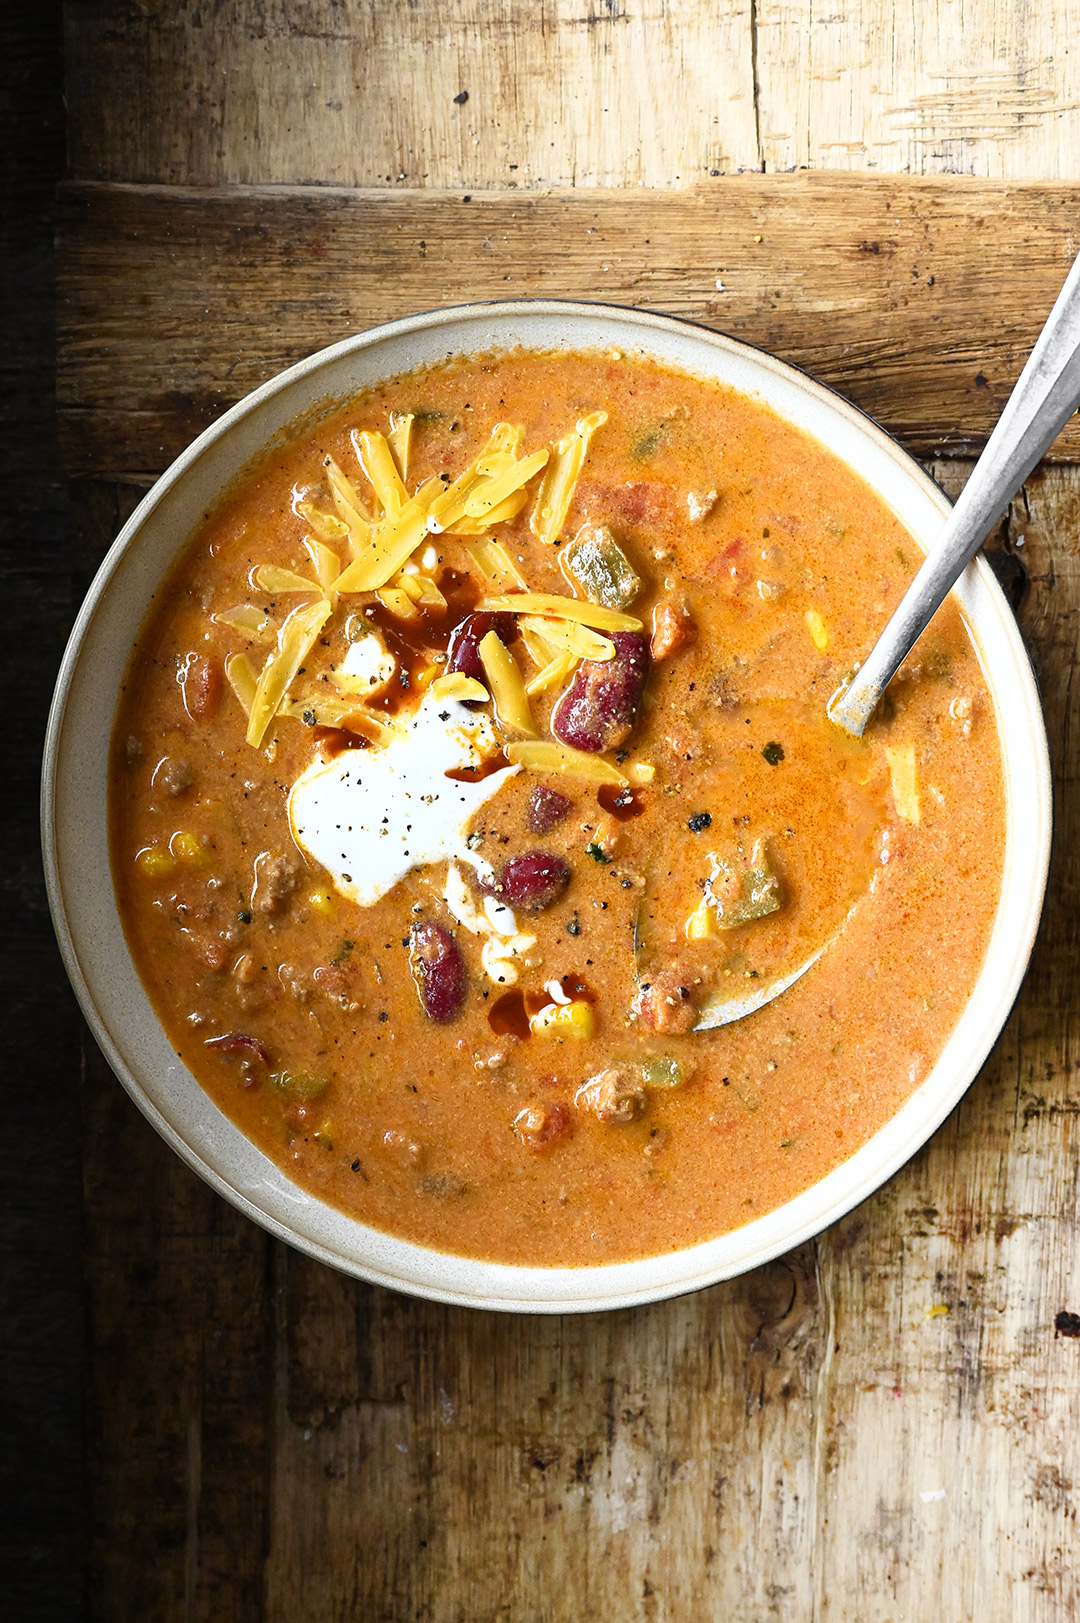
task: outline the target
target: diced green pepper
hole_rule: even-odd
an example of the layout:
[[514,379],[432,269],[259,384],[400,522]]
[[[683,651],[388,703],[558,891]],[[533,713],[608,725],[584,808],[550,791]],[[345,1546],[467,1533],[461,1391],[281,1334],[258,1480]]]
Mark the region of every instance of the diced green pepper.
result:
[[657,1088],[672,1088],[680,1086],[685,1079],[682,1066],[676,1059],[663,1055],[649,1057],[643,1064],[643,1078],[647,1086]]
[[566,547],[562,560],[566,570],[591,602],[616,610],[625,610],[642,591],[642,582],[606,526],[585,526]]
[[631,446],[631,454],[636,461],[646,460],[655,454],[660,447],[670,425],[665,422],[661,422],[641,433]]
[[301,1071],[291,1071],[283,1070],[270,1073],[268,1080],[271,1086],[275,1091],[303,1100],[310,1100],[321,1096],[329,1086],[329,1078]]
[[718,854],[709,854],[713,872],[706,886],[706,893],[715,909],[717,926],[723,930],[732,929],[766,916],[778,910],[783,903],[779,879],[768,863],[764,838],[755,842],[749,859],[732,861]]

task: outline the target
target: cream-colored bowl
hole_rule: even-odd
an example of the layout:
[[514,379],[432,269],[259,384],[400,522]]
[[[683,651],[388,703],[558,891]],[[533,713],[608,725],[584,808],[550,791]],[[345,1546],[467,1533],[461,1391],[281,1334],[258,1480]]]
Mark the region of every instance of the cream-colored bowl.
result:
[[43,786],[44,854],[52,910],[67,969],[96,1039],[136,1103],[182,1158],[252,1219],[313,1256],[360,1277],[438,1300],[509,1310],[557,1312],[619,1307],[683,1293],[757,1266],[827,1226],[869,1195],[919,1148],[959,1100],[990,1052],[1021,984],[1036,933],[1048,867],[1051,827],[1051,787],[1047,745],[1036,685],[1013,617],[985,561],[970,565],[956,591],[990,681],[1003,748],[1007,801],[1007,850],[1003,888],[986,962],[958,1024],[935,1067],[899,1112],[845,1163],[794,1199],[738,1230],[676,1253],[628,1263],[567,1269],[504,1266],[429,1250],[367,1227],[298,1188],[220,1112],[170,1047],[132,962],[113,896],[107,827],[107,764],[116,698],[130,649],[169,567],[206,512],[243,467],[296,426],[392,374],[443,361],[447,356],[520,346],[548,350],[616,348],[648,355],[754,396],[823,443],[864,477],[924,548],[934,540],[949,506],[939,488],[883,431],[844,400],[800,372],[737,341],[673,319],[600,305],[540,301],[471,306],[428,313],[371,330],[326,349],[278,376],[229,411],[176,461],[136,510],[107,556],[82,608],[63,662],[48,729]]

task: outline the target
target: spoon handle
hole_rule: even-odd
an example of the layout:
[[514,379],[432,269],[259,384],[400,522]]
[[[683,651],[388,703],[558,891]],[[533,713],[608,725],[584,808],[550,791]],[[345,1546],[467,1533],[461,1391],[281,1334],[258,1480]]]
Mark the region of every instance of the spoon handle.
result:
[[1047,450],[1080,402],[1080,260],[1078,256],[983,452],[937,539],[880,637],[849,685],[834,697],[827,710],[832,720],[854,736],[860,736],[886,687],[1006,505]]

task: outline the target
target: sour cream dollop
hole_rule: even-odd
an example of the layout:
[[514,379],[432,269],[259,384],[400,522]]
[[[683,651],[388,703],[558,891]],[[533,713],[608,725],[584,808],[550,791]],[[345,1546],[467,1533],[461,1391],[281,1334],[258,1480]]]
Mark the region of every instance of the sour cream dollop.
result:
[[293,783],[288,802],[290,825],[296,843],[328,871],[337,890],[362,907],[374,904],[413,869],[455,857],[476,864],[466,844],[466,828],[478,808],[493,796],[518,768],[510,765],[474,782],[451,779],[445,773],[482,766],[499,748],[489,717],[459,702],[427,692],[416,711],[404,721],[401,735],[378,749],[344,751],[328,762],[316,761]]

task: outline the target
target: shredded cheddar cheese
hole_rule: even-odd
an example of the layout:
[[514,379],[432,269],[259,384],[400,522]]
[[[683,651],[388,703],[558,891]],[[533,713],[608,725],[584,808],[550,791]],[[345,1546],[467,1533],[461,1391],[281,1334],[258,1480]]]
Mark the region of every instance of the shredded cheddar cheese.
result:
[[531,696],[544,693],[565,682],[577,668],[579,662],[573,654],[563,652],[555,656],[543,666],[535,676],[530,679],[526,685],[526,693]]
[[401,481],[407,480],[408,472],[411,432],[414,419],[414,413],[402,414],[392,412],[390,418],[390,432],[387,438]]
[[445,527],[448,533],[461,537],[484,536],[489,529],[500,523],[506,522],[517,516],[529,499],[529,489],[522,487],[481,517],[464,516]]
[[537,617],[524,617],[520,623],[520,629],[532,634],[548,644],[552,652],[567,652],[579,659],[607,661],[615,656],[615,645],[609,639],[599,634],[580,621],[544,619]]
[[389,518],[395,518],[409,498],[389,444],[383,434],[372,431],[353,431],[351,438],[360,464],[372,487],[385,515]]
[[508,500],[548,462],[549,452],[544,449],[513,463],[502,471],[485,480],[482,486],[474,491],[465,501],[465,516],[490,521],[490,514]]
[[547,467],[530,521],[532,532],[538,539],[553,544],[559,539],[592,435],[607,421],[607,412],[598,410],[580,419],[574,431],[560,440]]
[[914,743],[907,743],[895,746],[886,746],[885,753],[890,773],[892,797],[897,815],[906,822],[917,825],[922,819]]
[[605,631],[638,631],[642,629],[641,620],[617,610],[556,594],[522,592],[515,594],[486,599],[479,606],[480,612],[505,612],[573,621]]
[[339,556],[322,540],[315,537],[304,537],[304,544],[312,563],[319,586],[326,595],[330,595],[335,581],[341,572],[341,564]]
[[308,500],[297,500],[294,504],[294,511],[305,520],[318,539],[329,542],[350,538],[349,526],[338,516],[324,511]]
[[441,486],[439,479],[433,478],[426,482],[396,515],[370,528],[353,561],[334,582],[337,593],[349,593],[377,589],[385,585],[409,558],[426,535],[428,506]]
[[466,545],[466,551],[479,572],[491,583],[501,576],[507,576],[524,589],[526,585],[525,579],[502,544],[485,537],[472,542]]
[[271,596],[300,593],[309,594],[322,592],[319,583],[302,576],[289,569],[273,565],[260,565],[253,571],[253,581],[256,587]]
[[285,695],[331,612],[330,602],[322,601],[294,609],[280,629],[275,647],[268,657],[259,676],[251,702],[246,739],[254,747],[259,747]]
[[460,672],[452,672],[435,677],[430,684],[432,694],[437,697],[464,702],[487,702],[491,695],[481,682]]
[[[465,539],[470,558],[489,584],[527,585],[506,548],[489,534],[492,526],[515,516],[529,499],[529,486],[552,459],[549,448],[522,455],[523,427],[504,422],[495,423],[480,454],[450,482],[432,476],[410,495],[407,484],[413,414],[392,414],[388,435],[371,429],[353,430],[350,439],[371,492],[366,499],[331,454],[322,459],[332,511],[326,511],[297,488],[292,509],[308,528],[301,541],[312,565],[312,577],[274,562],[255,565],[252,583],[269,597],[314,596],[277,626],[266,610],[243,604],[214,617],[251,641],[276,641],[259,674],[240,653],[226,661],[230,685],[248,716],[247,742],[260,747],[275,716],[286,715],[333,725],[357,713],[355,696],[362,684],[341,679],[337,695],[320,691],[290,700],[289,687],[342,594],[373,592],[385,609],[401,621],[417,620],[426,610],[445,611],[448,602],[433,572],[442,561],[431,546],[421,552],[428,534],[449,530]],[[539,670],[527,690],[519,665],[498,638],[489,638],[482,659],[497,717],[507,730],[533,738],[536,732],[529,692],[543,692],[572,673],[579,659],[612,657],[613,645],[594,628],[638,627],[637,621],[567,599],[523,593],[513,601],[513,612],[531,610],[536,621],[529,645]],[[604,414],[592,414],[575,432],[580,452]],[[436,663],[413,683],[418,690],[439,677]],[[487,695],[481,684],[474,684],[474,703]]]
[[234,609],[218,612],[211,617],[214,623],[221,624],[240,632],[250,640],[263,641],[271,640],[274,630],[274,625],[267,612],[252,605],[239,605]]
[[506,746],[506,756],[512,763],[534,771],[560,774],[580,781],[601,784],[614,784],[625,788],[628,781],[617,768],[602,756],[574,749],[552,741],[537,740],[511,743]]
[[398,587],[385,586],[375,592],[379,602],[396,618],[406,621],[419,618],[419,611],[413,598],[408,591]]
[[366,542],[371,530],[371,520],[354,486],[331,456],[327,455],[324,464],[333,502],[339,518],[346,528],[354,552]]
[[536,728],[521,672],[511,653],[494,631],[489,631],[480,641],[478,650],[494,703],[496,715],[504,727],[531,736],[535,736]]
[[242,653],[235,653],[225,660],[225,673],[232,689],[246,715],[250,716],[257,686],[258,679],[246,655]]

